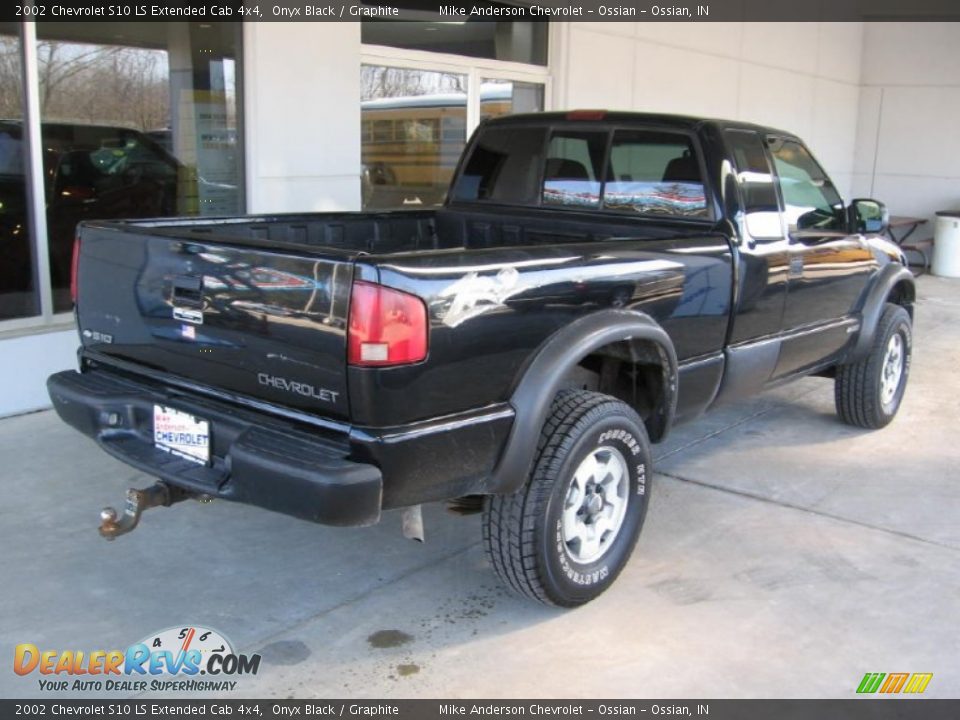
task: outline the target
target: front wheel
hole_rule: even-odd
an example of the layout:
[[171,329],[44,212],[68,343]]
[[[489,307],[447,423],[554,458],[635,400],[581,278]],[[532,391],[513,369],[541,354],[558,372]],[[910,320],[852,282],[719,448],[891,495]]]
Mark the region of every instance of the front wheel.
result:
[[643,423],[631,407],[611,397],[594,392],[564,391],[557,395],[541,434],[533,471],[524,486],[511,495],[489,497],[484,507],[483,528],[487,553],[498,576],[517,593],[548,604],[571,607],[587,603],[607,589],[623,569],[637,541],[647,508],[652,467],[649,443]]
[[837,370],[835,384],[835,402],[838,414],[845,423],[862,428],[877,429],[885,426],[893,420],[900,406],[905,390],[910,368],[912,348],[912,332],[910,316],[903,307],[887,303],[880,318],[869,354],[858,362],[839,366]]

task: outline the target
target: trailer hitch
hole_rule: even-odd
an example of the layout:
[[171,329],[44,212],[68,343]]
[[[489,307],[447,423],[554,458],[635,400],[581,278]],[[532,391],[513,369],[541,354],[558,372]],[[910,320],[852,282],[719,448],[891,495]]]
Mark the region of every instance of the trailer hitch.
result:
[[114,507],[106,507],[101,511],[99,533],[108,540],[112,540],[119,536],[130,532],[136,528],[143,512],[148,509],[161,506],[166,507],[189,497],[190,493],[162,482],[157,482],[152,487],[141,489],[130,488],[126,492],[126,504],[120,517]]

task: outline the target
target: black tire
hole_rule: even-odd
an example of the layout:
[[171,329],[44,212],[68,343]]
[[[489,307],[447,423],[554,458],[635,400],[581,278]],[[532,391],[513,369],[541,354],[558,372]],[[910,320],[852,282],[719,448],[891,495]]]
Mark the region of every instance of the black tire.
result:
[[[870,429],[882,428],[891,422],[899,409],[906,387],[911,363],[912,341],[912,329],[910,316],[903,307],[887,303],[880,318],[869,354],[857,362],[838,366],[835,381],[835,401],[837,412],[842,421],[853,426]],[[888,352],[895,336],[899,337],[902,358],[899,379],[892,396],[885,400],[883,392],[884,378],[891,371],[888,362]]]
[[[638,538],[646,513],[652,476],[652,463],[648,437],[640,417],[626,404],[606,395],[570,389],[557,395],[541,434],[533,471],[524,486],[513,494],[489,497],[484,505],[483,532],[487,554],[498,576],[516,593],[547,604],[568,607],[579,606],[597,597],[611,585],[627,563]],[[590,559],[580,540],[564,541],[564,512],[579,507],[575,515],[583,524],[576,526],[599,528],[590,512],[617,514],[625,501],[618,528],[593,534],[603,537],[595,548],[601,555],[587,562],[579,562],[576,554],[582,550],[581,558]],[[603,475],[616,486],[618,499],[613,497],[612,485],[595,484],[593,494],[586,488],[571,490],[575,474],[590,455],[605,462],[601,467],[621,466],[628,482],[616,481],[614,472]],[[602,511],[588,501],[573,501],[575,497],[597,499]],[[615,502],[607,503],[608,493]]]

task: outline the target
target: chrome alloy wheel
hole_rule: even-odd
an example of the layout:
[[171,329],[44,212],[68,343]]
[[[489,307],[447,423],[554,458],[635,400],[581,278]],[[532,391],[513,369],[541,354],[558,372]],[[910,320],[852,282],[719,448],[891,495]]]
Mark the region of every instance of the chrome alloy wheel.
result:
[[629,499],[629,473],[627,463],[620,451],[612,447],[602,446],[592,451],[581,463],[573,475],[566,496],[561,523],[562,537],[571,558],[579,563],[590,563],[602,557],[613,544],[622,526]]
[[881,402],[885,407],[891,404],[899,387],[903,373],[905,363],[904,342],[900,333],[896,332],[889,338],[881,370]]

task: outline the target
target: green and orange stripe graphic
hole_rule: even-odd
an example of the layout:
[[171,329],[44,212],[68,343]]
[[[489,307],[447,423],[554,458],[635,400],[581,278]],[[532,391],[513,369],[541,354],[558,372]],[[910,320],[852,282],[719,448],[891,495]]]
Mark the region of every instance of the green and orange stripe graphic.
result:
[[887,694],[905,693],[916,694],[923,693],[933,677],[933,673],[871,673],[867,672],[864,676],[856,692],[860,694],[872,694],[876,693]]

